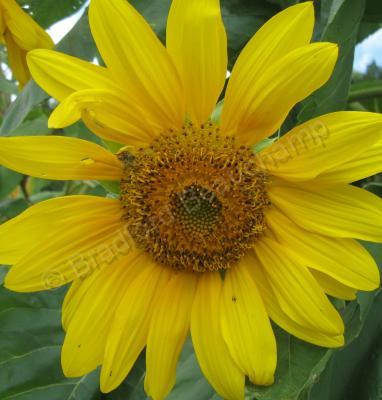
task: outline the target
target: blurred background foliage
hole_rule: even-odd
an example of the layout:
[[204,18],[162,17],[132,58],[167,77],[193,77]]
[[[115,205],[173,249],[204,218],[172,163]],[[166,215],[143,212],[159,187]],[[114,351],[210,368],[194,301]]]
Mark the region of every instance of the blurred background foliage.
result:
[[[39,400],[137,400],[146,399],[143,389],[144,355],[140,357],[132,372],[120,388],[109,394],[99,393],[98,370],[80,379],[67,379],[62,375],[60,363],[60,349],[63,339],[60,310],[66,288],[34,294],[17,294],[0,287],[0,400]],[[275,326],[279,351],[279,361],[275,384],[269,388],[247,387],[246,399],[271,400],[376,400],[382,398],[382,293],[378,291],[373,293],[359,293],[357,300],[350,302],[333,300],[346,322],[346,347],[334,351],[312,346],[290,336]],[[382,112],[382,69],[372,63],[364,74],[352,72],[355,45],[382,27],[382,4],[380,0],[316,0],[315,4],[317,21],[313,40],[337,42],[340,47],[340,57],[332,78],[326,85],[293,109],[280,132],[284,133],[291,127],[314,116],[343,109]],[[0,47],[0,135],[65,135],[100,142],[81,122],[68,128],[54,131],[47,128],[47,119],[56,103],[32,81],[19,93],[9,71],[5,49]],[[94,181],[53,181],[31,178],[0,167],[0,223],[14,217],[31,205],[46,199],[69,194],[83,194],[105,196],[109,189]],[[56,46],[58,50],[91,61],[102,62],[90,34],[86,9],[87,0],[18,0],[19,4],[45,28],[83,9],[83,14],[73,28]],[[282,9],[297,2],[296,0],[221,0],[223,13],[229,40],[229,64],[231,68],[240,51],[246,42],[266,20]],[[178,367],[177,384],[170,396],[169,400],[210,400],[219,398],[201,374],[196,362],[191,343],[187,342]],[[166,17],[171,0],[131,0],[142,13],[164,41]],[[382,180],[379,175],[354,184],[364,187],[382,197]],[[381,245],[363,243],[369,249],[382,269]],[[7,268],[0,265],[0,284]]]

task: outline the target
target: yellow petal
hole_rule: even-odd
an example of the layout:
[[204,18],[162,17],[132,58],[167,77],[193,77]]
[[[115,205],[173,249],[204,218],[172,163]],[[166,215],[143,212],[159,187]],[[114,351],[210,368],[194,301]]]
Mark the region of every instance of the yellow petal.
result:
[[167,25],[167,48],[177,67],[184,85],[186,98],[186,109],[194,122],[201,124],[207,121],[213,110],[225,83],[227,67],[227,39],[221,15],[219,0],[173,0],[170,10]]
[[64,374],[68,377],[79,377],[88,373],[102,363],[109,327],[113,320],[115,312],[131,282],[142,270],[142,266],[139,262],[141,255],[137,252],[132,252],[127,255],[119,258],[112,264],[98,273],[82,296],[80,302],[76,302],[76,307],[70,320],[62,349],[61,361]]
[[4,35],[5,42],[7,47],[7,52],[9,63],[12,73],[14,77],[19,83],[19,88],[22,89],[29,80],[31,76],[26,62],[26,51],[19,47],[12,36],[9,31],[6,31]]
[[158,293],[162,293],[164,287],[168,282],[170,275],[169,270],[160,266],[154,264],[150,258],[146,256],[144,271],[134,280],[125,293],[117,310],[115,316],[113,323],[111,324],[107,341],[101,373],[101,392],[109,392],[117,387],[127,376],[146,343],[151,318],[154,306]]
[[96,280],[103,269],[101,268],[93,272],[89,275],[82,278],[77,279],[72,282],[69,289],[66,294],[62,306],[62,325],[64,330],[67,330],[70,322],[73,318],[75,314],[77,309],[80,307],[82,300],[92,285],[92,283]]
[[314,22],[314,13],[313,2],[304,2],[304,3],[293,6],[277,14],[261,27],[243,49],[234,66],[228,85],[223,109],[222,122],[223,129],[227,131],[235,131],[246,113],[246,111],[253,99],[245,96],[257,81],[266,75],[267,71],[279,62],[282,58],[295,49],[308,44],[312,37]]
[[155,131],[154,127],[150,126],[148,119],[143,117],[142,111],[133,102],[129,105],[118,96],[118,94],[108,89],[86,89],[75,92],[70,95],[54,110],[49,119],[49,127],[54,128],[64,128],[78,121],[82,116],[85,111],[87,113],[101,125],[106,127],[106,135],[99,135],[104,138],[115,142],[140,146],[147,146],[155,137]]
[[293,253],[290,253],[287,248],[269,239],[264,238],[256,244],[255,249],[257,255],[262,265],[267,278],[283,311],[293,320],[298,324],[309,328],[314,329],[331,336],[337,336],[343,334],[344,326],[340,316],[325,295],[322,289],[306,267],[299,263],[294,257]]
[[[298,103],[327,82],[334,68],[338,54],[337,45],[329,43],[315,43],[296,49],[281,59],[260,76],[255,76],[246,89],[236,95],[238,99],[231,108],[235,108],[236,118],[226,116],[224,104],[222,119],[222,131],[231,134],[236,134],[241,142],[248,145],[255,143],[276,132],[279,128],[292,108]],[[235,125],[230,122],[229,118],[233,119]],[[229,100],[229,92],[225,97]]]
[[222,282],[219,273],[204,273],[200,278],[193,306],[191,318],[191,331],[192,339],[196,355],[203,374],[221,397],[231,400],[243,400],[244,396],[244,375],[239,369],[230,356],[229,351],[223,339],[221,328],[221,319],[220,315],[222,290]]
[[166,50],[142,16],[125,0],[91,0],[89,11],[89,16],[92,33],[103,59],[113,75],[117,78],[124,90],[132,96],[142,108],[146,110],[161,127],[165,128],[181,126],[184,122],[185,111],[183,91],[178,73]]
[[294,257],[301,263],[306,266],[312,268],[332,277],[346,285],[359,290],[374,290],[380,285],[379,270],[374,260],[364,247],[353,239],[327,237],[309,232],[301,228],[274,207],[266,212],[267,226],[270,228],[281,244],[287,247],[294,253]]
[[47,137],[31,136],[26,137],[4,137],[0,138],[0,164],[21,173],[45,179],[74,180],[78,179],[83,180],[87,179],[94,180],[120,180],[122,173],[122,167],[120,161],[111,153],[99,145],[80,139],[56,136]]
[[4,12],[3,8],[0,5],[0,43],[3,44],[4,44],[4,40],[3,35],[6,29],[6,23],[5,19]]
[[367,149],[349,160],[337,166],[326,170],[317,178],[321,184],[328,184],[349,183],[357,181],[376,174],[382,171],[382,139],[380,139]]
[[33,18],[23,11],[16,1],[12,0],[1,0],[1,7],[3,8],[5,23],[6,26],[19,48],[26,50],[26,51],[38,48],[53,48],[54,44],[50,37],[33,19]]
[[352,288],[341,283],[329,275],[323,273],[318,270],[309,269],[313,276],[322,288],[326,294],[340,299],[349,300],[354,300],[356,297],[356,289]]
[[[93,197],[87,196],[76,212],[77,218],[73,216],[63,219],[59,229],[49,232],[42,242],[38,237],[33,247],[30,239],[24,239],[31,248],[10,270],[5,279],[5,286],[13,291],[27,292],[51,289],[60,286],[73,280],[86,276],[96,269],[110,265],[116,258],[128,253],[132,248],[132,243],[126,227],[121,219],[122,213],[119,200]],[[13,227],[15,233],[20,229],[23,234],[30,234],[32,226],[42,219],[44,229],[48,229],[50,222],[46,218],[54,214],[47,212],[46,216],[31,216],[25,232],[22,231],[23,225]],[[89,207],[81,213],[80,208]],[[36,237],[34,231],[32,237]],[[22,222],[22,217],[18,222]]]
[[0,226],[0,264],[12,265],[17,263],[35,247],[36,247],[42,242],[46,242],[50,236],[54,236],[76,224],[80,221],[88,220],[98,215],[106,216],[109,211],[112,215],[119,215],[119,205],[116,200],[106,199],[93,196],[87,196],[77,195],[71,196],[60,197],[43,201],[31,207],[16,217],[8,221]]
[[294,186],[278,182],[269,188],[269,194],[272,202],[286,215],[293,221],[307,230],[329,236],[361,239],[367,241],[382,242],[382,200],[376,196],[362,189],[348,185],[341,185],[335,188],[320,187],[317,181],[313,181],[308,185]]
[[96,88],[101,89],[110,89],[117,88],[106,68],[93,64],[59,52],[41,49],[37,49],[28,53],[27,60],[29,68],[34,79],[48,94],[60,101],[64,99],[75,91],[80,90]]
[[35,48],[52,48],[54,44],[49,35],[25,12],[21,8],[15,0],[2,0],[0,6],[0,42],[5,42],[7,49],[8,58],[11,69],[14,76],[19,83],[19,87],[21,90],[30,78],[30,73],[27,65],[26,58],[27,52]]
[[249,271],[253,276],[265,305],[267,311],[271,319],[282,328],[293,335],[303,340],[319,346],[328,347],[341,347],[344,343],[344,339],[343,335],[331,336],[314,329],[298,324],[292,319],[282,310],[273,290],[266,277],[260,262],[254,254],[250,254],[250,257],[253,258],[253,266]]
[[356,157],[367,149],[381,137],[382,123],[382,118],[380,114],[364,112],[337,112],[318,117],[302,124],[292,130],[275,143],[260,153],[258,157],[262,165],[272,174],[293,181],[306,181],[314,178],[330,169],[340,168],[342,164]]
[[176,379],[176,367],[178,359],[190,327],[191,310],[197,282],[197,274],[181,272],[172,277],[170,281],[159,295],[154,308],[147,341],[146,360],[145,390],[147,394],[155,400],[163,400],[171,390],[175,383]]
[[221,311],[223,336],[232,356],[235,361],[252,382],[259,385],[271,385],[274,381],[274,375],[277,359],[276,342],[269,319],[255,282],[248,271],[248,259],[243,259],[238,266],[227,271],[224,282]]

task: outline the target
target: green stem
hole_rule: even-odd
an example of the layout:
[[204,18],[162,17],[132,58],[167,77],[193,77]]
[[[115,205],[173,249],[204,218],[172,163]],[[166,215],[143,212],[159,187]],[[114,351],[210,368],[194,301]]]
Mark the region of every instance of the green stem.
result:
[[370,88],[354,90],[355,91],[350,91],[349,97],[348,101],[351,102],[369,98],[378,97],[382,96],[382,86],[376,86]]
[[353,111],[368,111],[366,107],[365,107],[360,103],[356,101],[355,101],[348,103],[348,108]]

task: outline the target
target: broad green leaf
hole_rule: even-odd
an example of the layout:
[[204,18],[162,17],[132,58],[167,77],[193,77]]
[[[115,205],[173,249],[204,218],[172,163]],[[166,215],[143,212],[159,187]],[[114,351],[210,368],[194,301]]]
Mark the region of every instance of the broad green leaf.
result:
[[80,379],[66,379],[61,372],[60,355],[63,333],[61,326],[61,314],[60,309],[65,289],[29,294],[14,293],[4,288],[0,287],[0,394],[0,398],[4,400],[96,400],[101,399],[99,392],[99,379],[97,371]]
[[2,77],[0,77],[0,93],[5,93],[9,95],[16,94],[18,90],[17,87],[17,85],[12,81],[6,79]]
[[371,98],[378,97],[382,97],[382,80],[364,80],[357,82],[353,83],[349,95],[349,102],[354,101],[358,101]]
[[125,380],[117,389],[110,393],[105,395],[105,400],[140,400],[147,399],[144,389],[145,363],[145,352],[142,352],[135,364],[133,368],[128,376]]
[[165,36],[167,17],[171,2],[171,0],[130,0],[130,2],[146,19],[162,41],[165,42]]
[[99,58],[99,54],[94,41],[91,34],[89,24],[87,11],[86,10],[79,20],[63,39],[56,45],[56,50],[70,55],[76,57],[90,61],[92,61],[96,58]]
[[379,196],[380,197],[382,197],[382,182],[371,182],[364,185],[364,189],[365,189]]
[[58,197],[62,196],[62,192],[46,191],[42,191],[29,197],[29,201],[33,204],[39,203],[39,202]]
[[[0,130],[0,135],[6,136],[12,134],[21,124],[31,111],[50,97],[32,81],[30,81],[9,108],[4,117]],[[65,36],[57,46],[57,50],[91,61],[98,57],[98,53],[93,40],[91,36],[86,12],[76,24],[72,30]]]
[[21,124],[27,116],[31,110],[40,104],[44,100],[47,98],[47,94],[41,89],[31,80],[25,87],[23,91],[19,94],[16,100],[12,103],[10,107],[7,111],[4,117],[2,124],[0,128],[0,136],[6,136],[10,135],[12,131],[16,130]]
[[26,200],[21,198],[17,199],[8,199],[0,202],[0,224],[12,218],[13,218],[19,214],[27,208],[28,208],[28,204]]
[[276,4],[280,6],[281,8],[285,8],[293,5],[299,2],[300,1],[292,0],[268,0],[268,2],[272,4]]
[[357,42],[361,42],[369,36],[374,33],[378,30],[382,28],[382,22],[377,22],[379,23],[372,22],[362,21],[360,25]]
[[30,13],[35,20],[42,26],[46,29],[56,22],[60,20],[70,16],[81,9],[87,1],[85,0],[19,0],[20,5],[23,6],[26,11]]
[[[345,109],[350,85],[355,47],[359,25],[364,12],[365,0],[357,0],[356,2],[350,1],[343,1],[335,14],[328,19],[328,24],[323,28],[319,25],[316,30],[323,33],[315,40],[333,42],[339,44],[339,58],[333,74],[330,80],[320,89],[303,102],[301,110],[298,116],[298,122],[302,122],[319,115],[340,110]],[[328,3],[333,4],[336,0],[327,0]],[[324,0],[322,9],[325,9],[326,2]],[[325,22],[326,17],[321,20]]]
[[251,399],[262,400],[274,400],[278,399],[289,400],[295,400],[299,399],[303,392],[312,386],[315,382],[317,378],[322,372],[333,351],[311,345],[291,336],[279,328],[275,329],[278,347],[278,363],[274,385],[265,388],[257,387],[252,387],[248,389],[252,395]]
[[27,182],[26,189],[29,195],[34,195],[39,193],[45,190],[58,190],[63,189],[64,182],[60,181],[54,181],[48,180],[32,177],[30,177]]
[[120,182],[116,181],[102,181],[100,182],[104,189],[105,189],[112,194],[116,195],[117,197],[120,193]]
[[[380,356],[382,348],[382,321],[380,317],[380,312],[382,305],[382,289],[372,292],[360,292],[357,296],[357,301],[353,301],[346,307],[347,321],[346,325],[347,333],[347,347],[335,353],[316,385],[312,388],[310,400],[319,400],[323,399],[336,400],[379,400],[381,395],[382,360]],[[363,242],[363,244],[376,261],[382,274],[382,244]],[[363,187],[382,197],[381,186],[376,183],[369,183]]]
[[23,178],[23,175],[8,169],[4,167],[0,166],[0,200],[2,200],[12,192],[19,185]]
[[328,365],[328,367],[321,376],[319,381],[313,388],[311,392],[310,400],[320,400],[324,399],[333,400],[379,400],[382,387],[381,384],[382,361],[381,357],[382,343],[381,339],[382,327],[380,312],[382,305],[382,293],[380,292],[374,297],[374,302],[364,322],[364,326],[358,338],[347,347],[336,353]]
[[8,270],[8,268],[2,265],[0,265],[0,286],[3,283],[5,276]]
[[222,13],[228,37],[229,70],[231,69],[241,50],[257,30],[270,18],[279,11],[281,10],[281,8],[264,0],[245,0],[241,1],[235,0],[222,0]]
[[366,0],[366,4],[364,18],[365,21],[377,23],[382,23],[382,11],[381,2],[378,0]]
[[82,121],[80,121],[70,126],[63,129],[63,134],[66,136],[74,137],[85,140],[89,141],[102,145],[103,141],[97,136],[90,131],[84,124]]
[[[360,106],[365,108],[366,110],[376,112],[382,112],[382,80],[378,78],[381,78],[382,73],[379,67],[372,63],[369,67],[364,79],[359,81],[354,82],[351,87],[348,100],[349,104],[349,108],[353,108],[355,104],[360,104]],[[371,76],[370,79],[367,74],[374,75],[371,70],[375,68],[375,76]]]
[[[215,393],[213,389],[205,379],[201,372],[196,359],[190,338],[185,344],[177,368],[177,378],[176,385],[166,399],[167,400],[221,400],[221,398]],[[144,391],[143,386],[145,370],[145,356],[142,352],[132,371],[122,385],[112,393],[106,395],[106,400],[144,400],[148,399]]]
[[325,30],[326,26],[327,26],[332,23],[336,15],[340,8],[346,0],[327,0],[321,2],[321,8],[319,16],[319,22],[318,27],[316,27],[318,30],[317,34],[318,34],[322,35],[322,31]]
[[[231,68],[240,51],[246,43],[263,23],[278,11],[280,7],[265,0],[221,0],[221,4],[223,17],[228,36],[228,40],[230,67]],[[150,24],[164,43],[165,41],[165,35],[167,15],[172,0],[131,0],[130,2],[138,9]]]
[[168,400],[176,400],[180,399],[185,400],[192,400],[196,399],[201,400],[216,400],[220,399],[209,384],[205,379],[200,369],[194,353],[191,341],[189,339],[185,345],[183,350],[181,356],[177,371],[177,382],[174,388],[168,397]]
[[53,130],[48,128],[48,118],[43,112],[39,112],[37,116],[29,114],[32,119],[24,120],[19,126],[10,132],[11,136],[38,136],[47,135],[53,132]]

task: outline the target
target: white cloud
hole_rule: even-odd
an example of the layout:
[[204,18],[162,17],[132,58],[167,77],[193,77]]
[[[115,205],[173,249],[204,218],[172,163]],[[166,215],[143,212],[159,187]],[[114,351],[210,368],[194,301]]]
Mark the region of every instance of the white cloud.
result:
[[74,14],[54,24],[47,30],[56,45],[68,32],[69,32],[78,21],[84,13],[85,9],[89,3],[89,0],[88,0],[81,9]]
[[376,32],[368,37],[356,47],[354,65],[354,70],[361,72],[365,72],[368,65],[373,61],[382,66],[382,28]]

